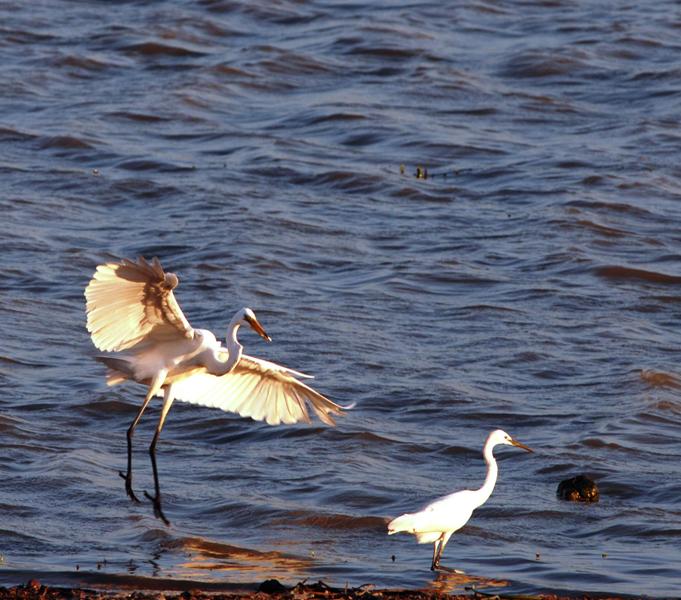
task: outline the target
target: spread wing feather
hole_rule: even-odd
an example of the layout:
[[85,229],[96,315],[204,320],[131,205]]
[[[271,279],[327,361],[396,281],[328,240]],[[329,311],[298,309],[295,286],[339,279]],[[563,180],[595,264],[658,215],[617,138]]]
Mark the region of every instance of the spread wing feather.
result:
[[145,341],[161,341],[182,338],[193,339],[194,331],[176,301],[172,290],[178,285],[178,277],[172,273],[165,273],[156,257],[150,263],[141,256],[136,262],[125,259],[118,263],[109,263],[98,266],[85,291],[88,330],[96,347],[104,351],[122,351]]
[[217,376],[202,370],[193,371],[190,376],[181,378],[173,382],[173,394],[177,399],[187,402],[221,409],[275,425],[311,421],[308,410],[308,404],[321,421],[329,425],[335,425],[332,415],[340,415],[343,411],[343,407],[333,402],[297,379],[293,374],[297,372],[264,360],[249,356],[243,355],[234,370],[225,375]]

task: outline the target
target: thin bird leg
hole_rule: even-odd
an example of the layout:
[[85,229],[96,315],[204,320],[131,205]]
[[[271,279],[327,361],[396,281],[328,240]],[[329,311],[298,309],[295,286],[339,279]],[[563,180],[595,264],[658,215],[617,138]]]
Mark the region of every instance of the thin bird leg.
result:
[[464,574],[464,571],[440,565],[440,560],[443,552],[453,532],[444,532],[436,543],[437,547],[437,556],[435,557],[433,565],[436,568],[431,567],[432,570],[446,571],[447,572],[459,574]]
[[144,492],[145,496],[153,503],[155,516],[163,521],[166,525],[170,525],[169,521],[165,516],[162,510],[160,488],[155,453],[156,446],[167,415],[172,405],[174,398],[172,391],[172,384],[166,387],[164,391],[164,398],[160,416],[153,439],[149,448],[150,455],[153,471],[155,490],[155,495],[152,497],[148,492]]
[[433,572],[436,568],[436,562],[437,550],[439,543],[439,539],[434,542],[433,553],[433,555],[431,563],[431,569]]
[[161,386],[167,374],[167,370],[161,370],[154,378],[151,383],[142,405],[136,416],[127,431],[127,471],[124,475],[120,470],[119,474],[125,481],[125,486],[128,496],[134,501],[139,503],[140,501],[133,492],[132,485],[132,439],[134,431],[150,401]]
[[439,568],[440,557],[442,550],[442,545],[444,534],[442,534],[436,541],[434,544],[433,559],[432,558],[431,570],[434,571]]

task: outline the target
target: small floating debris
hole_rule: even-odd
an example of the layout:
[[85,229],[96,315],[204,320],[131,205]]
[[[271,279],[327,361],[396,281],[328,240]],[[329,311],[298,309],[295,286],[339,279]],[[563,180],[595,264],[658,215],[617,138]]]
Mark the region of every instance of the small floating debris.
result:
[[558,498],[568,501],[577,502],[585,502],[590,503],[599,501],[599,491],[598,487],[594,481],[585,475],[581,474],[566,480],[561,481],[557,489],[557,494]]
[[[435,172],[430,172],[427,167],[421,165],[417,165],[413,174],[414,178],[422,180],[440,178],[447,179],[450,175],[455,177],[473,171],[470,169],[447,169]],[[403,163],[399,165],[399,173],[403,176],[407,174],[407,166]]]

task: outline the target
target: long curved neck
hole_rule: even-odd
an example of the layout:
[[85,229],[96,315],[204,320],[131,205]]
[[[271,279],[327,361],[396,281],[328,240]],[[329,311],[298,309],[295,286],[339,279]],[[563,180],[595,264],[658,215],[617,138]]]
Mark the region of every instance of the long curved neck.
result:
[[243,347],[238,341],[237,336],[237,332],[241,324],[240,315],[236,314],[230,323],[227,330],[225,347],[228,351],[228,357],[226,361],[221,361],[216,358],[215,363],[210,370],[211,373],[218,376],[224,375],[232,371],[241,359]]
[[226,372],[231,371],[239,361],[242,355],[243,347],[237,340],[237,333],[241,323],[240,322],[241,318],[240,315],[236,315],[229,324],[226,336],[226,346],[228,350],[228,359],[226,363],[227,368]]
[[487,474],[484,482],[481,488],[477,491],[479,498],[478,506],[482,505],[489,498],[493,491],[497,479],[498,469],[496,461],[493,455],[493,445],[489,443],[486,443],[483,451],[483,455],[487,464]]

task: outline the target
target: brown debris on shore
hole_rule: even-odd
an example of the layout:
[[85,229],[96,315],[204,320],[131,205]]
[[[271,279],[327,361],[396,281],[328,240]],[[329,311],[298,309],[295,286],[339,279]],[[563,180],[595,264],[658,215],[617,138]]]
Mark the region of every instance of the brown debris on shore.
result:
[[[484,593],[473,589],[468,594],[450,594],[438,591],[377,589],[369,584],[354,588],[333,588],[322,582],[311,584],[301,582],[291,588],[287,588],[276,580],[268,580],[262,583],[256,592],[228,593],[197,590],[191,590],[178,593],[153,591],[118,591],[55,587],[43,585],[37,580],[33,579],[25,584],[9,588],[0,588],[0,600],[625,600],[623,597],[600,594],[578,593],[568,595],[544,594],[532,595]],[[639,596],[627,596],[626,600],[643,597]]]

